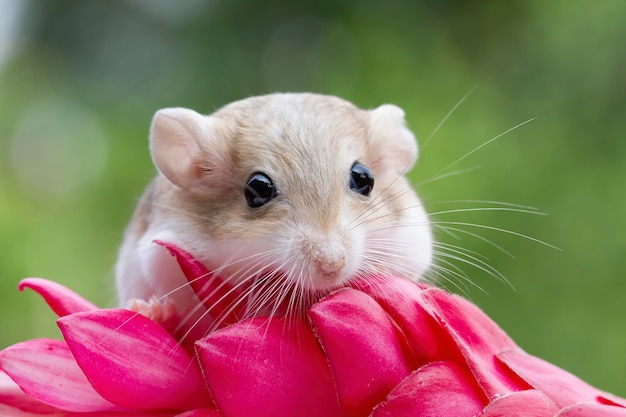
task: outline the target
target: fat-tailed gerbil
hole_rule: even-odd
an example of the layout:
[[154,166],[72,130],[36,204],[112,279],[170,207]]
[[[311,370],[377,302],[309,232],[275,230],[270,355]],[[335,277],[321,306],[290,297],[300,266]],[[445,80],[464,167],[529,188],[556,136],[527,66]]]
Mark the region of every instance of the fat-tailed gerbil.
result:
[[353,279],[373,274],[390,274],[417,280],[431,264],[432,250],[431,226],[423,206],[403,174],[410,170],[417,158],[417,145],[413,134],[405,127],[404,112],[394,105],[383,105],[373,110],[363,110],[337,97],[306,94],[272,94],[233,102],[207,117],[185,108],[164,108],[155,114],[150,133],[150,150],[159,173],[146,190],[126,231],[117,266],[117,284],[120,304],[127,304],[130,300],[168,297],[179,311],[191,310],[199,301],[171,256],[155,240],[170,242],[184,249],[225,280],[233,284],[264,277],[279,279],[298,292],[312,292],[340,287]]

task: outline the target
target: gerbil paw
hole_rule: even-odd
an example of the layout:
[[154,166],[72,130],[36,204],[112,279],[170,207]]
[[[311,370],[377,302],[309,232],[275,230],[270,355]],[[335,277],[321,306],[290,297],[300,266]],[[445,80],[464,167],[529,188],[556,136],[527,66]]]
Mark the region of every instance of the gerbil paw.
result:
[[163,298],[159,299],[155,296],[153,296],[147,301],[142,299],[134,298],[128,301],[127,306],[128,309],[144,316],[159,324],[170,332],[174,330],[178,324],[179,320],[179,315],[175,305],[169,298]]

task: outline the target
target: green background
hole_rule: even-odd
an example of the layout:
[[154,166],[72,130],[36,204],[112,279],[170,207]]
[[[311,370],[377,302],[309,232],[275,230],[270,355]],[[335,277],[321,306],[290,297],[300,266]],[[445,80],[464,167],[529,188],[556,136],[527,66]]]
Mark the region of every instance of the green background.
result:
[[418,190],[431,213],[471,207],[494,207],[492,203],[462,203],[457,200],[493,200],[537,207],[548,216],[496,211],[450,213],[433,216],[436,221],[468,222],[516,231],[562,248],[562,252],[520,237],[471,226],[464,228],[508,250],[514,259],[483,240],[458,232],[454,237],[437,230],[437,239],[475,251],[510,281],[511,286],[470,265],[461,266],[475,286],[449,274],[450,289],[464,293],[496,320],[524,349],[569,370],[601,388],[626,397],[626,281],[622,278],[626,267],[626,2],[619,0],[591,2],[581,0],[460,2],[448,1],[302,1],[298,2],[224,1],[91,1],[19,2],[23,7],[18,17],[2,19],[3,40],[13,48],[0,61],[0,348],[31,337],[58,336],[53,316],[37,295],[16,292],[17,281],[31,275],[60,281],[101,306],[111,306],[115,301],[112,269],[123,230],[139,194],[154,172],[147,150],[147,131],[152,114],[160,107],[185,106],[207,113],[235,99],[275,91],[312,91],[339,95],[366,109],[389,101],[405,109],[408,123],[423,143],[461,98],[478,86],[445,122],[424,149],[411,177],[415,185],[427,181],[459,158],[499,134],[532,117],[538,118],[475,152],[446,172],[462,169],[467,172],[419,185]]

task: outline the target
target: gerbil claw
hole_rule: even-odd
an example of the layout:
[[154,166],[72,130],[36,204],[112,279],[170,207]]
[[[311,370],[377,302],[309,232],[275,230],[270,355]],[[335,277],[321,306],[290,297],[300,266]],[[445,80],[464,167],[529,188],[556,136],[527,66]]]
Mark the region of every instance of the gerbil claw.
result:
[[127,305],[127,309],[142,315],[163,326],[167,330],[173,330],[176,326],[179,316],[175,304],[168,298],[163,298],[159,299],[155,296],[153,296],[147,301],[142,299],[134,298],[128,301]]

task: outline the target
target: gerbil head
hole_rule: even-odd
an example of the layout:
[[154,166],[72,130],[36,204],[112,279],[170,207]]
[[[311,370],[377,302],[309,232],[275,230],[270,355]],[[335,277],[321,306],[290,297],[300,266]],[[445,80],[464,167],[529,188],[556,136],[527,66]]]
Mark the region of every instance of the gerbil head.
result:
[[339,287],[356,278],[372,274],[392,274],[417,279],[430,264],[432,248],[429,222],[419,199],[403,176],[417,160],[417,147],[414,136],[405,126],[403,111],[394,105],[386,105],[367,111],[335,97],[310,94],[272,94],[235,102],[206,117],[191,110],[179,108],[159,110],[154,117],[150,138],[153,159],[160,173],[162,196],[158,204],[160,221],[174,233],[180,244],[222,277],[235,283],[253,280],[264,283],[277,292],[289,289],[326,290]]

